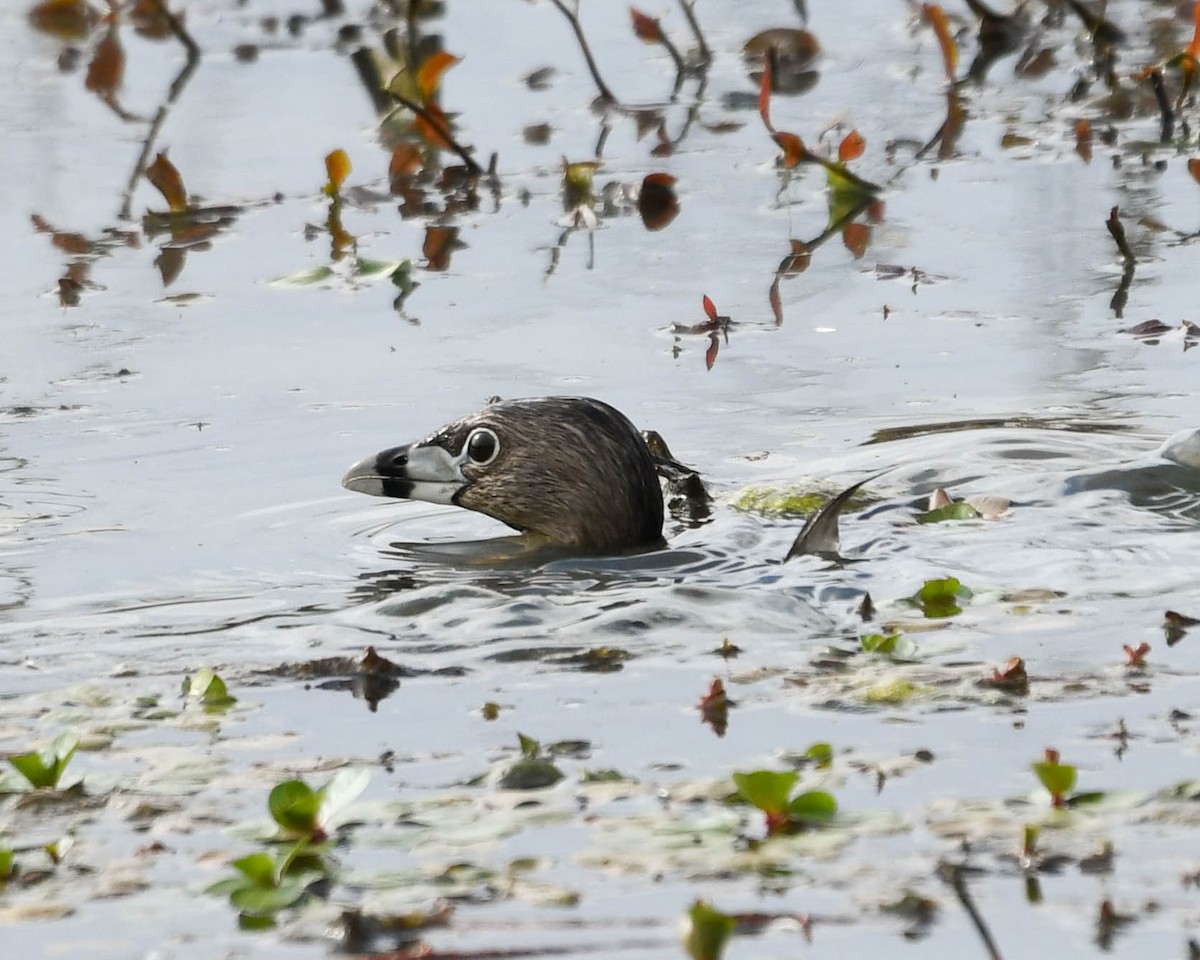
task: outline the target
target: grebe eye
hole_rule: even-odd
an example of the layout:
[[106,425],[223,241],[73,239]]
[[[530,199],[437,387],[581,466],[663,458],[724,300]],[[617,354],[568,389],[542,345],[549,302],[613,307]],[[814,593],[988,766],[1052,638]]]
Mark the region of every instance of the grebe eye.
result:
[[499,451],[499,441],[495,434],[489,429],[480,428],[472,432],[467,441],[466,450],[468,459],[473,463],[480,466],[488,464],[494,460]]

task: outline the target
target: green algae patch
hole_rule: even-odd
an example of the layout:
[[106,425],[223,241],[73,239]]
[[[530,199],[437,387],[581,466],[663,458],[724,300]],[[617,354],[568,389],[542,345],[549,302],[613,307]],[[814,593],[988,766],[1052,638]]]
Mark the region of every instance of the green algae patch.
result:
[[[783,487],[755,487],[744,488],[731,502],[733,508],[740,511],[770,517],[803,517],[819,509],[838,492],[821,488]],[[860,492],[850,499],[845,508],[850,511],[859,510],[876,499]]]

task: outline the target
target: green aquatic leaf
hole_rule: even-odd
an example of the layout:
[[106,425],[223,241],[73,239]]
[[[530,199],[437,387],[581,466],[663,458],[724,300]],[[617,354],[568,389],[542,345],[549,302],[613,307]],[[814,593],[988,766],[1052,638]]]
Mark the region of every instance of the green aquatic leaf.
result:
[[319,266],[271,281],[271,286],[295,287],[312,286],[326,282],[335,276],[335,272],[330,265],[320,265]]
[[533,738],[518,732],[518,737],[519,745],[522,755],[527,759],[535,759],[541,754],[541,745],[539,741]]
[[864,652],[884,655],[897,660],[909,660],[916,659],[918,652],[917,646],[910,638],[900,633],[890,633],[888,634],[868,634],[860,636],[860,644]]
[[788,807],[790,794],[798,779],[798,774],[793,771],[780,772],[765,770],[759,770],[747,773],[733,773],[732,778],[741,798],[770,816],[784,813]]
[[939,619],[957,615],[963,611],[959,603],[968,602],[973,596],[973,591],[962,585],[956,577],[928,580],[907,602],[921,609],[925,617],[931,619]]
[[803,824],[807,825],[829,823],[837,814],[837,803],[835,798],[826,791],[809,791],[799,795],[790,802],[787,807],[788,816],[793,823]]
[[301,780],[289,780],[276,785],[269,794],[268,805],[272,817],[281,828],[293,836],[313,836],[322,829],[318,817],[322,800],[319,794]]
[[237,698],[231,695],[223,680],[214,671],[205,666],[183,681],[183,695],[204,704],[206,709],[221,710],[237,702]]
[[363,793],[370,781],[370,770],[361,767],[340,770],[323,786],[317,792],[319,804],[318,820],[327,833],[340,823],[340,815]]
[[832,765],[833,755],[833,748],[829,743],[821,742],[817,742],[810,745],[802,756],[807,759],[813,761],[816,765],[818,769],[827,769]]
[[9,762],[35,789],[56,788],[78,746],[78,736],[71,732],[63,732],[43,750],[9,757]]
[[505,789],[520,790],[535,790],[552,786],[562,780],[564,775],[554,764],[547,760],[536,758],[524,758],[511,765],[500,778],[499,786]]
[[232,865],[247,880],[258,885],[273,885],[277,882],[276,861],[268,852],[258,852],[246,856],[234,861]]
[[1052,801],[1056,807],[1063,805],[1067,794],[1074,788],[1077,777],[1077,770],[1074,766],[1060,763],[1056,753],[1048,750],[1046,760],[1033,763],[1031,767],[1038,779],[1051,795]]
[[916,518],[918,523],[934,523],[948,521],[981,519],[981,514],[975,507],[965,501],[960,501],[932,510],[918,514]]
[[703,901],[697,900],[688,912],[683,938],[684,949],[693,960],[720,960],[726,945],[736,926],[735,918],[722,913]]
[[13,850],[8,848],[0,848],[0,885],[6,882],[13,876],[15,869],[15,854]]

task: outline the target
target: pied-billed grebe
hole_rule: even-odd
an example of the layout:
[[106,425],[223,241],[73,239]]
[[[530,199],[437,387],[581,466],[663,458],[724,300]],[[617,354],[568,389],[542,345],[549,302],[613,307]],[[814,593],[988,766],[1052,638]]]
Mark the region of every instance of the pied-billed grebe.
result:
[[548,397],[494,402],[474,414],[446,425],[424,440],[384,450],[352,466],[342,481],[345,488],[367,494],[459,506],[487,515],[547,542],[593,552],[612,552],[645,546],[662,540],[663,498],[654,458],[635,426],[619,411],[596,399],[577,397]]

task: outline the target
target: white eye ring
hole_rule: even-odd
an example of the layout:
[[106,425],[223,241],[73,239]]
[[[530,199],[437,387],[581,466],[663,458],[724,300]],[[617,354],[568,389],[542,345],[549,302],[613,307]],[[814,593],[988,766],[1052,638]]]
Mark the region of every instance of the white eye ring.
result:
[[463,460],[477,466],[486,466],[495,460],[500,451],[500,442],[498,436],[489,428],[476,428],[469,435],[463,447]]

